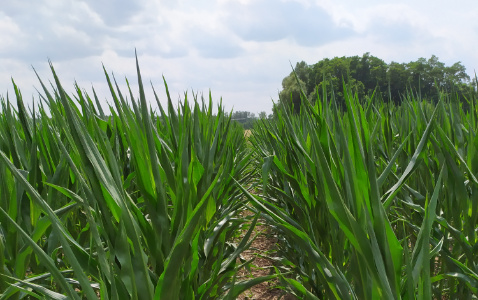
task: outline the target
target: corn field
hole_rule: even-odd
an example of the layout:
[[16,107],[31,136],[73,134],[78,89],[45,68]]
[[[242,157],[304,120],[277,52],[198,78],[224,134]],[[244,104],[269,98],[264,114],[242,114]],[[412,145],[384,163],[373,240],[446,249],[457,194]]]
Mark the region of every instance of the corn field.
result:
[[[20,90],[14,82],[16,106],[8,98],[0,97],[0,299],[234,299],[257,283],[273,280],[286,292],[300,299],[475,299],[478,292],[478,151],[476,98],[460,102],[457,97],[442,93],[439,103],[430,103],[409,91],[399,107],[374,95],[361,100],[344,84],[345,108],[338,108],[334,98],[318,97],[314,105],[304,101],[299,114],[293,114],[286,106],[278,110],[274,119],[258,121],[248,137],[220,103],[215,111],[210,94],[208,99],[185,93],[181,104],[174,106],[165,81],[167,106],[163,108],[159,96],[146,100],[139,67],[136,61],[139,97],[129,88],[121,92],[115,79],[104,70],[113,103],[104,112],[94,89],[90,95],[75,84],[75,95],[66,94],[51,63],[54,81],[49,89],[38,75],[42,90],[40,101],[30,108],[25,106]],[[254,260],[245,260],[240,254],[250,248],[258,222],[265,222],[278,238],[276,262],[269,275],[255,278],[238,276],[254,266]],[[159,111],[152,110],[150,103],[156,103]]]

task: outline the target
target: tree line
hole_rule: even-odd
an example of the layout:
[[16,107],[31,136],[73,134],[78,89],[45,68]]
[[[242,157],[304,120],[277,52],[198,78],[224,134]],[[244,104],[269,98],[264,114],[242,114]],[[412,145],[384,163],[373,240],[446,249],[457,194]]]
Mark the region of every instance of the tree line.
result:
[[231,118],[232,120],[237,122],[245,129],[251,129],[256,121],[259,119],[263,119],[272,118],[273,116],[272,114],[266,115],[268,114],[264,111],[260,112],[256,117],[256,114],[248,111],[234,111],[232,114]]
[[343,103],[343,82],[347,83],[360,98],[370,95],[375,92],[385,100],[400,103],[405,93],[409,91],[430,99],[436,99],[439,91],[457,92],[460,96],[466,97],[471,90],[470,76],[466,72],[465,66],[458,62],[448,67],[434,55],[427,59],[423,58],[407,63],[392,62],[388,63],[381,59],[372,55],[368,52],[360,56],[325,58],[314,64],[310,65],[303,61],[297,63],[294,69],[282,82],[282,90],[279,95],[279,101],[289,105],[293,105],[295,113],[299,111],[302,99],[300,95],[302,90],[310,102],[314,103],[318,92],[322,98],[324,89],[329,97],[334,96],[338,104]]

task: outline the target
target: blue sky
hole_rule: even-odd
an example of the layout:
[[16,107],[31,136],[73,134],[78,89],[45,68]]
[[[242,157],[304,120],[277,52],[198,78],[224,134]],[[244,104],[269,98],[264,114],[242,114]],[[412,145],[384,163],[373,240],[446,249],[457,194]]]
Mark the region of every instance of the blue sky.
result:
[[[433,53],[448,65],[461,61],[471,76],[478,65],[478,4],[474,1],[404,1],[258,0],[173,1],[107,0],[84,1],[74,0],[5,1],[0,8],[0,94],[13,96],[12,77],[20,88],[27,103],[32,103],[39,85],[31,66],[35,67],[42,78],[51,79],[47,59],[51,59],[66,90],[72,92],[74,80],[89,93],[93,85],[103,103],[111,102],[102,69],[102,62],[109,72],[113,72],[121,84],[126,76],[131,83],[136,81],[134,54],[136,48],[145,85],[151,81],[159,93],[161,100],[166,101],[161,77],[165,76],[174,101],[178,100],[186,90],[207,94],[211,89],[213,100],[218,101],[221,97],[227,109],[271,112],[272,99],[277,100],[282,79],[291,72],[290,65],[302,60],[312,64],[326,57],[359,55],[368,52],[387,61],[408,62],[422,57],[429,58]],[[150,90],[146,97],[153,97]]]

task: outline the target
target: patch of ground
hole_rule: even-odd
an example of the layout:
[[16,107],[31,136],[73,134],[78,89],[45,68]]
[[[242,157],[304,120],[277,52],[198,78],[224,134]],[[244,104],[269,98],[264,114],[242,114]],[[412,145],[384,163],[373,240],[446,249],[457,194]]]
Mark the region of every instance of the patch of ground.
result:
[[[270,228],[264,224],[264,220],[259,219],[251,238],[257,234],[259,234],[251,245],[250,249],[243,252],[242,256],[245,260],[249,260],[255,257],[250,272],[248,270],[244,269],[239,273],[240,279],[247,279],[270,275],[275,273],[273,266],[274,261],[266,257],[273,257],[275,254],[277,239],[273,235]],[[270,280],[254,286],[240,295],[237,299],[244,300],[259,300],[257,299],[272,300],[280,299],[287,300],[292,300],[297,298],[287,294],[284,290],[278,288],[279,280]],[[249,211],[243,212],[243,216],[253,215],[253,213]],[[246,231],[245,229],[242,235],[245,235]]]

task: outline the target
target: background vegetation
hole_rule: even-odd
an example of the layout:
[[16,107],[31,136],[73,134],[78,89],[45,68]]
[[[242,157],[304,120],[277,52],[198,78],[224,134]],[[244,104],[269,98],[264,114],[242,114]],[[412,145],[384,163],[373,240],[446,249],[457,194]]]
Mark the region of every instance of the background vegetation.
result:
[[342,89],[342,83],[344,79],[353,89],[357,93],[359,98],[363,99],[375,92],[375,97],[381,96],[385,101],[391,101],[399,105],[408,90],[433,101],[438,101],[440,91],[445,91],[451,93],[457,93],[461,96],[469,96],[471,83],[465,68],[459,61],[451,66],[447,66],[434,55],[428,59],[423,58],[407,63],[392,62],[388,64],[381,59],[366,53],[361,56],[326,58],[312,65],[308,65],[303,61],[296,64],[295,69],[298,79],[297,81],[293,72],[282,80],[282,89],[280,93],[280,101],[294,105],[295,112],[299,112],[301,103],[300,90],[303,90],[308,100],[314,103],[317,98],[317,88],[322,91],[322,86],[326,86],[329,99],[334,92],[334,98],[341,106],[345,108],[345,101]]
[[470,80],[470,76],[466,72],[465,66],[458,62],[448,67],[434,55],[427,59],[423,58],[407,63],[392,62],[388,64],[379,58],[366,53],[360,56],[325,58],[314,64],[310,65],[303,61],[296,63],[294,70],[282,80],[282,89],[279,93],[279,99],[273,107],[273,115],[262,111],[257,117],[253,112],[243,111],[233,111],[233,120],[237,121],[246,129],[251,129],[256,120],[264,118],[272,118],[276,113],[277,105],[280,101],[288,107],[294,106],[293,112],[298,113],[302,104],[301,93],[303,91],[308,101],[313,104],[317,98],[317,93],[325,86],[329,99],[333,96],[341,109],[345,108],[345,102],[342,84],[345,80],[361,100],[374,94],[374,98],[380,97],[386,102],[392,101],[396,104],[400,104],[408,91],[434,102],[438,101],[440,92],[446,92],[450,94],[458,94],[460,101],[468,108],[466,98],[470,98],[472,90],[476,88],[475,82]]

